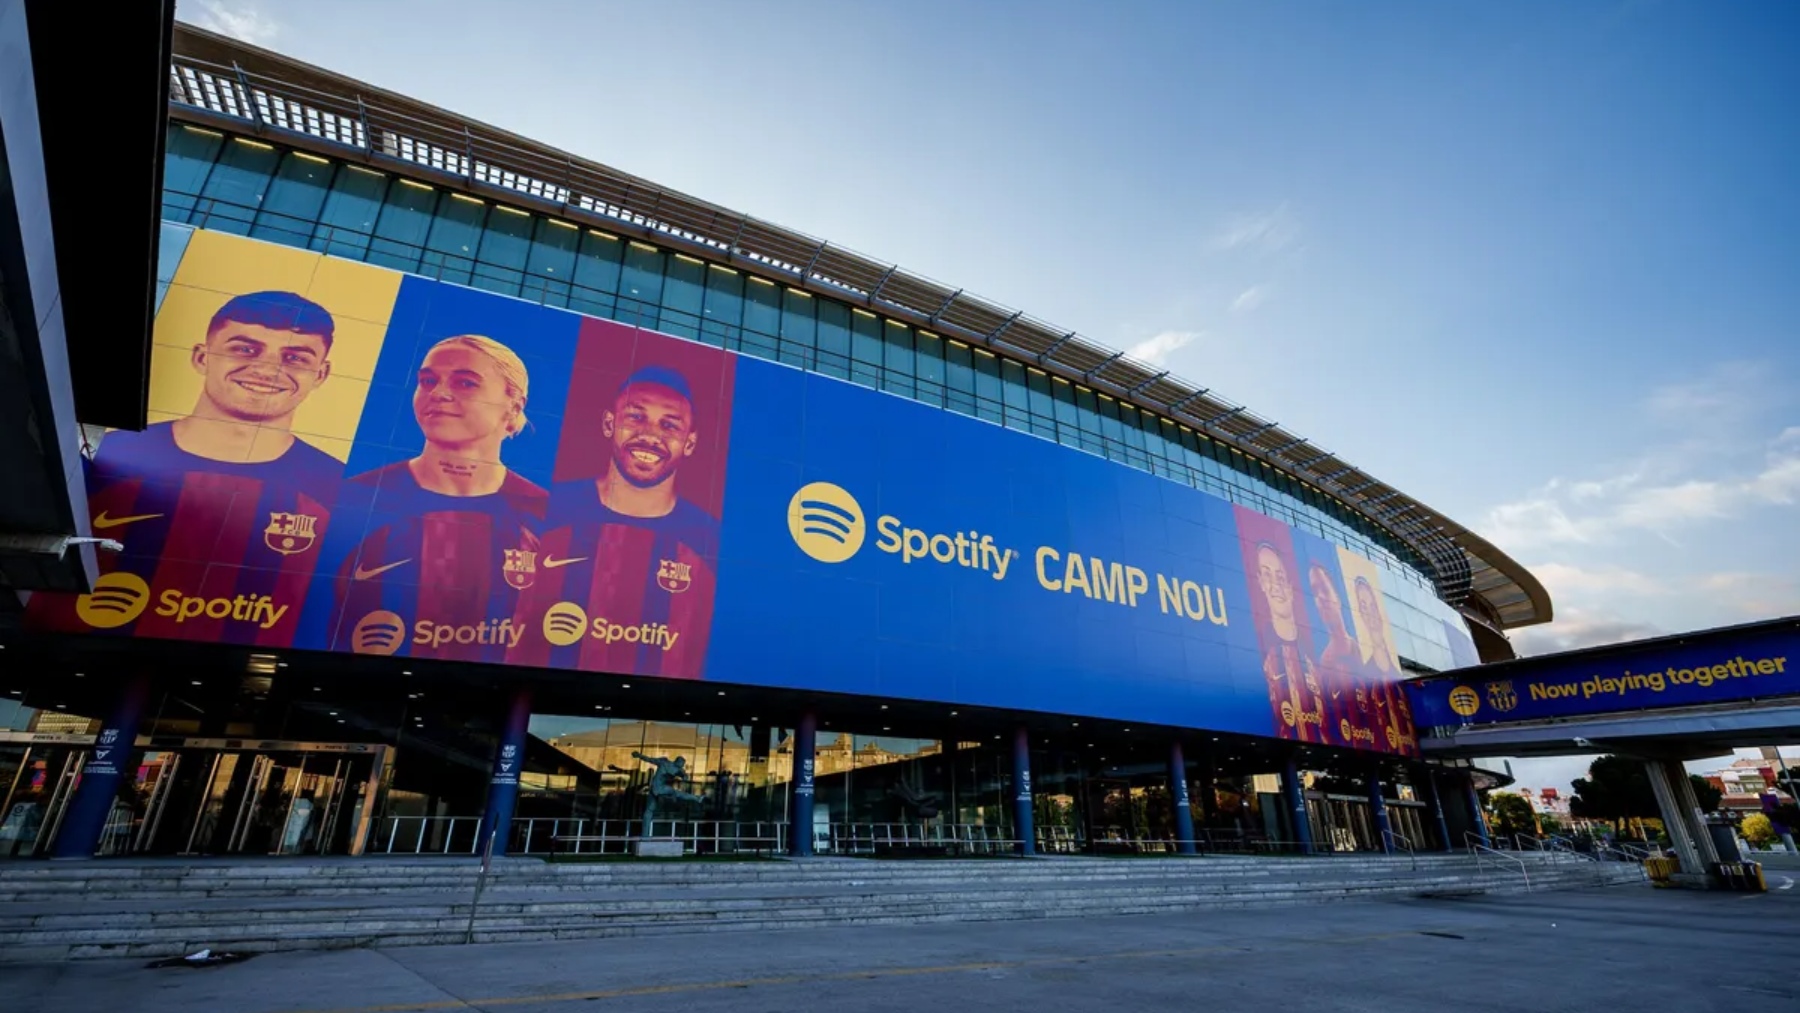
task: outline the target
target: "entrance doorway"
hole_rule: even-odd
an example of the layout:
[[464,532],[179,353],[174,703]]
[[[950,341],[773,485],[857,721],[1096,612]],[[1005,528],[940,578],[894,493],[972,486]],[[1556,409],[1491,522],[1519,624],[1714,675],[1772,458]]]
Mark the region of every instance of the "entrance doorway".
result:
[[[112,806],[97,853],[103,855],[361,855],[389,765],[390,747],[378,744],[305,742],[272,740],[140,737],[140,757]],[[81,772],[90,758],[94,735],[0,732],[0,787],[6,791],[0,810],[0,857],[37,857],[49,854]]]

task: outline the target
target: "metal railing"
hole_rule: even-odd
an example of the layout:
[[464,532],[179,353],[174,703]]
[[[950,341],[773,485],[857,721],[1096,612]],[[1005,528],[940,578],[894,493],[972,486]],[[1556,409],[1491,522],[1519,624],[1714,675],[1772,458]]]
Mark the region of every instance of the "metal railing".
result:
[[821,240],[734,212],[425,105],[387,96],[368,97],[368,86],[323,70],[275,63],[220,36],[179,26],[171,72],[171,107],[200,122],[236,121],[257,135],[305,138],[376,164],[395,163],[530,206],[652,237],[729,263],[748,264],[795,284],[825,292],[1053,370],[1198,429],[1336,495],[1388,536],[1416,551],[1431,567],[1439,597],[1455,605],[1474,593],[1505,618],[1523,620],[1537,614],[1543,596],[1527,573],[1509,558],[1449,519],[1342,460],[1221,396],[1057,326]]
[[1478,869],[1485,870],[1489,858],[1499,862],[1511,863],[1517,867],[1527,892],[1532,891],[1527,864],[1523,859],[1495,848],[1477,843],[1470,843],[1469,850],[1476,860]]
[[376,820],[365,854],[451,854],[475,855],[479,852],[482,818],[478,816],[386,816]]
[[[645,838],[643,820],[570,818],[527,818],[513,821],[511,854],[622,855],[631,853],[636,843]],[[652,820],[648,840],[680,841],[685,855],[760,855],[784,853],[787,849],[787,824],[773,821],[721,821]]]
[[1418,857],[1412,841],[1404,835],[1391,829],[1382,830],[1384,842],[1390,851],[1396,848],[1404,851],[1411,861],[1411,869],[1416,872],[1418,868]]

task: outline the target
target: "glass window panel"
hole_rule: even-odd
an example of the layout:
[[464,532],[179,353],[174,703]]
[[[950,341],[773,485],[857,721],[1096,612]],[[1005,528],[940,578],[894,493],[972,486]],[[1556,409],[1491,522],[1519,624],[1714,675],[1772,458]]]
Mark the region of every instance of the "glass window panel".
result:
[[917,397],[921,400],[939,407],[944,407],[945,368],[943,339],[933,334],[918,332],[915,336],[916,345]]
[[1000,373],[1000,363],[994,355],[975,348],[974,362],[976,385],[976,416],[1000,424],[1005,424],[1004,397],[1004,386]]
[[204,186],[224,139],[220,134],[195,128],[171,124],[166,133],[163,185],[163,218],[185,223]]
[[501,206],[494,206],[488,213],[485,228],[479,239],[472,284],[476,287],[506,295],[520,295],[525,278],[525,267],[531,251],[534,224],[531,215]]
[[433,212],[439,196],[433,188],[398,179],[389,190],[375,228],[375,238],[370,247],[368,262],[404,271],[415,271],[419,265],[425,240],[433,224]]
[[387,176],[355,166],[342,166],[336,175],[322,209],[319,227],[315,230],[311,248],[332,255],[360,260],[367,254],[389,183]]
[[815,300],[807,293],[792,289],[784,289],[782,303],[780,361],[802,368],[811,368],[816,338]]
[[675,255],[668,260],[661,300],[661,308],[694,317],[700,316],[703,309],[705,265],[700,261]]
[[616,308],[615,298],[620,281],[624,243],[615,237],[587,229],[582,235],[574,271],[574,288],[570,297],[569,307],[580,312],[611,318]]
[[781,321],[781,293],[777,286],[763,279],[752,276],[745,287],[743,335],[741,346],[745,351],[763,358],[776,359]]
[[744,278],[738,272],[709,265],[706,274],[706,288],[703,311],[702,339],[718,347],[738,347],[744,309]]
[[633,241],[626,244],[624,255],[617,310],[615,316],[620,322],[653,328],[657,326],[658,309],[663,289],[666,255],[653,247]]
[[891,321],[884,321],[883,332],[884,360],[885,371],[882,389],[908,397],[914,397],[916,391],[914,353],[911,328]]
[[833,301],[822,300],[817,308],[817,368],[821,373],[842,379],[848,379],[850,375],[851,324],[849,308]]
[[952,341],[947,344],[945,351],[946,385],[946,405],[952,410],[967,415],[976,415],[976,407],[974,394],[976,382],[972,348],[960,342]]
[[202,189],[193,224],[216,230],[240,235],[247,234],[280,160],[280,152],[268,145],[234,138],[224,146]]
[[328,193],[333,171],[331,163],[315,156],[290,151],[283,156],[274,180],[269,187],[250,233],[252,237],[295,246],[307,246]]
[[426,243],[426,250],[421,259],[420,273],[459,284],[468,284],[472,279],[476,251],[488,211],[486,203],[454,192],[439,202]]
[[529,247],[526,264],[525,279],[520,293],[524,298],[554,306],[567,306],[580,236],[579,228],[548,218],[538,218],[536,222],[536,234]]
[[880,365],[883,361],[883,349],[881,339],[881,323],[876,317],[853,310],[852,321],[852,359],[858,362]]

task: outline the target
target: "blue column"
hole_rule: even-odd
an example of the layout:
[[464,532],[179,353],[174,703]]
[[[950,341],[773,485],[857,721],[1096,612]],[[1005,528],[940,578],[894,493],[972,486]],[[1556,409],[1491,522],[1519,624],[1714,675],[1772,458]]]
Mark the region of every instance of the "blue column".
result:
[[1470,813],[1470,822],[1481,845],[1485,847],[1491,847],[1492,843],[1488,826],[1478,792],[1475,787],[1472,775],[1464,774],[1463,779],[1464,794]]
[[1440,838],[1442,851],[1449,852],[1454,850],[1442,801],[1441,790],[1435,769],[1427,768],[1426,773],[1427,777],[1426,785],[1430,793],[1436,823]]
[[1187,769],[1183,748],[1179,740],[1171,742],[1169,765],[1170,791],[1179,854],[1192,855],[1197,853],[1188,786]]
[[1368,787],[1371,812],[1378,840],[1378,849],[1385,854],[1391,854],[1394,849],[1394,842],[1391,836],[1391,824],[1382,788],[1381,773],[1378,768],[1369,770],[1368,779]]
[[789,832],[789,854],[794,857],[811,857],[813,853],[813,828],[815,793],[815,753],[817,726],[816,713],[808,709],[800,717],[793,734],[792,779],[793,788]]
[[1035,837],[1031,779],[1030,774],[1030,746],[1028,729],[1021,725],[1015,729],[1013,744],[1013,770],[1015,834],[1019,841],[1019,853],[1028,858],[1035,854]]
[[1313,854],[1314,850],[1311,829],[1296,761],[1290,757],[1285,763],[1282,775],[1282,786],[1283,796],[1289,812],[1289,822],[1304,854]]
[[505,855],[508,850],[511,826],[518,793],[519,779],[525,756],[531,707],[530,689],[521,688],[514,692],[495,754],[480,838],[477,843],[478,853],[484,853],[491,834],[493,842],[493,855]]
[[132,769],[129,762],[135,751],[135,742],[145,706],[150,696],[150,678],[139,674],[128,681],[110,716],[103,725],[68,804],[51,854],[55,859],[89,859],[98,847],[122,779]]

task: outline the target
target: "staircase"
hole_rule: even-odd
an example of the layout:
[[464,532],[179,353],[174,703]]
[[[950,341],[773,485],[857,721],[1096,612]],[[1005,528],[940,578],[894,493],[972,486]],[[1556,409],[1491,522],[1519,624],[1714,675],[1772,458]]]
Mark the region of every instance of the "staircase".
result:
[[[1526,887],[1519,866],[1457,855],[1260,858],[1255,857],[924,860],[813,859],[804,861],[547,863],[532,859],[497,860],[475,912],[473,940],[495,942],[879,924],[1152,914],[1224,908],[1309,904],[1358,899],[1523,891]],[[479,868],[467,859],[364,860],[333,862],[158,860],[0,865],[0,963],[111,957],[171,957],[206,948],[255,951],[458,943],[465,941]],[[1643,882],[1641,867],[1552,853],[1527,854],[1531,890],[1543,891]]]

